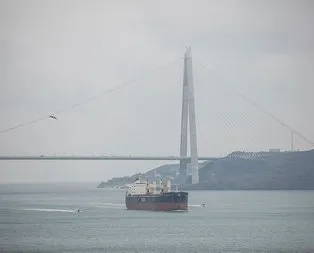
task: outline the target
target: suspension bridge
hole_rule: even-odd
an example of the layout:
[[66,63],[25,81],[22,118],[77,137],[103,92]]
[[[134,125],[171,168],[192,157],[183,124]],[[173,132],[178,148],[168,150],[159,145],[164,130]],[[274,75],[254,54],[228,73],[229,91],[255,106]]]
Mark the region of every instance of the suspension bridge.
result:
[[[180,161],[180,171],[179,175],[181,184],[187,183],[187,179],[190,178],[190,183],[195,184],[199,183],[199,174],[198,176],[199,166],[198,161],[205,161],[221,159],[225,157],[199,156],[198,154],[197,141],[195,109],[193,74],[192,59],[191,48],[188,47],[184,55],[183,83],[182,88],[182,101],[181,124],[180,147],[179,156],[118,156],[111,155],[93,156],[61,156],[57,155],[51,156],[44,155],[26,156],[19,155],[9,156],[0,156],[0,160],[78,160],[147,160]],[[264,110],[265,114],[274,120],[280,125],[291,131],[292,137],[295,135],[302,139],[313,146],[314,143],[303,135],[289,126],[285,123]],[[247,97],[241,94],[237,94],[248,101],[254,106],[259,106]],[[26,124],[22,124],[17,126],[0,131],[1,132],[9,131],[23,126]],[[35,123],[48,117],[44,117],[30,122],[29,124]],[[190,141],[190,156],[187,155],[188,151],[188,136]],[[191,169],[190,171],[191,175],[188,175],[187,168],[188,163]]]

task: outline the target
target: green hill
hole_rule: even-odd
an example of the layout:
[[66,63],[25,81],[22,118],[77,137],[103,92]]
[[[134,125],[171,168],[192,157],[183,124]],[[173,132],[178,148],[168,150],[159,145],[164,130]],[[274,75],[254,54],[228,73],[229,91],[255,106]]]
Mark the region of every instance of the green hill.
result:
[[[186,190],[277,190],[314,190],[314,150],[308,151],[270,153],[266,152],[262,153],[238,152],[233,152],[225,158],[210,162],[201,163],[199,171],[200,180],[199,184],[181,186]],[[168,177],[172,178],[172,184],[177,184],[178,180],[179,164],[173,165],[164,165],[140,175],[144,178],[152,179],[154,175],[155,171],[163,177]],[[134,175],[130,177],[114,178],[106,182],[102,182],[98,188],[120,186],[128,183],[132,183],[137,175]]]

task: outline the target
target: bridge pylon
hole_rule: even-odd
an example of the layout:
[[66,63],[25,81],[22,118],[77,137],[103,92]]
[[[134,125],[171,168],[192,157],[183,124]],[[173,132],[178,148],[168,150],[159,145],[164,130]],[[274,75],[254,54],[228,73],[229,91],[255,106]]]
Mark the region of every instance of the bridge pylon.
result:
[[[190,144],[191,159],[190,164],[190,170],[188,173],[187,166],[187,160],[180,160],[180,183],[183,184],[190,183],[195,184],[199,182],[199,178],[198,169],[199,169],[198,162],[197,139],[196,132],[196,124],[195,107],[194,94],[193,77],[192,60],[191,49],[189,46],[186,50],[184,57],[184,68],[183,81],[182,104],[181,127],[180,155],[182,157],[187,157],[188,131],[188,120],[189,122]],[[191,181],[187,180],[191,175]]]

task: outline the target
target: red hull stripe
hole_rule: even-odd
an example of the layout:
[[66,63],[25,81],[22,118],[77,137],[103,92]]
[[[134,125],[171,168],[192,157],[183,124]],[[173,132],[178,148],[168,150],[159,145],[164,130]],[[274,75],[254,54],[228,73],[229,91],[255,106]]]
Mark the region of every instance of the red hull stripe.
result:
[[131,203],[126,203],[127,209],[132,210],[145,210],[162,211],[181,210],[188,210],[188,204],[186,203],[137,203],[139,204]]

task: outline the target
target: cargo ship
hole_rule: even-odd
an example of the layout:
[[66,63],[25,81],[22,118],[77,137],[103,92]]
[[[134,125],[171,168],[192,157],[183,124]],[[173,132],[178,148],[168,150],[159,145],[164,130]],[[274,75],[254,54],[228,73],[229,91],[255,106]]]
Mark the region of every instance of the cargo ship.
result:
[[171,182],[169,178],[166,182],[166,185],[163,185],[160,177],[154,180],[152,184],[147,183],[149,181],[143,182],[138,178],[136,178],[135,183],[127,185],[125,200],[126,206],[128,210],[139,210],[162,211],[177,211],[181,210],[188,211],[188,192],[178,191],[177,186],[175,191],[171,191]]

